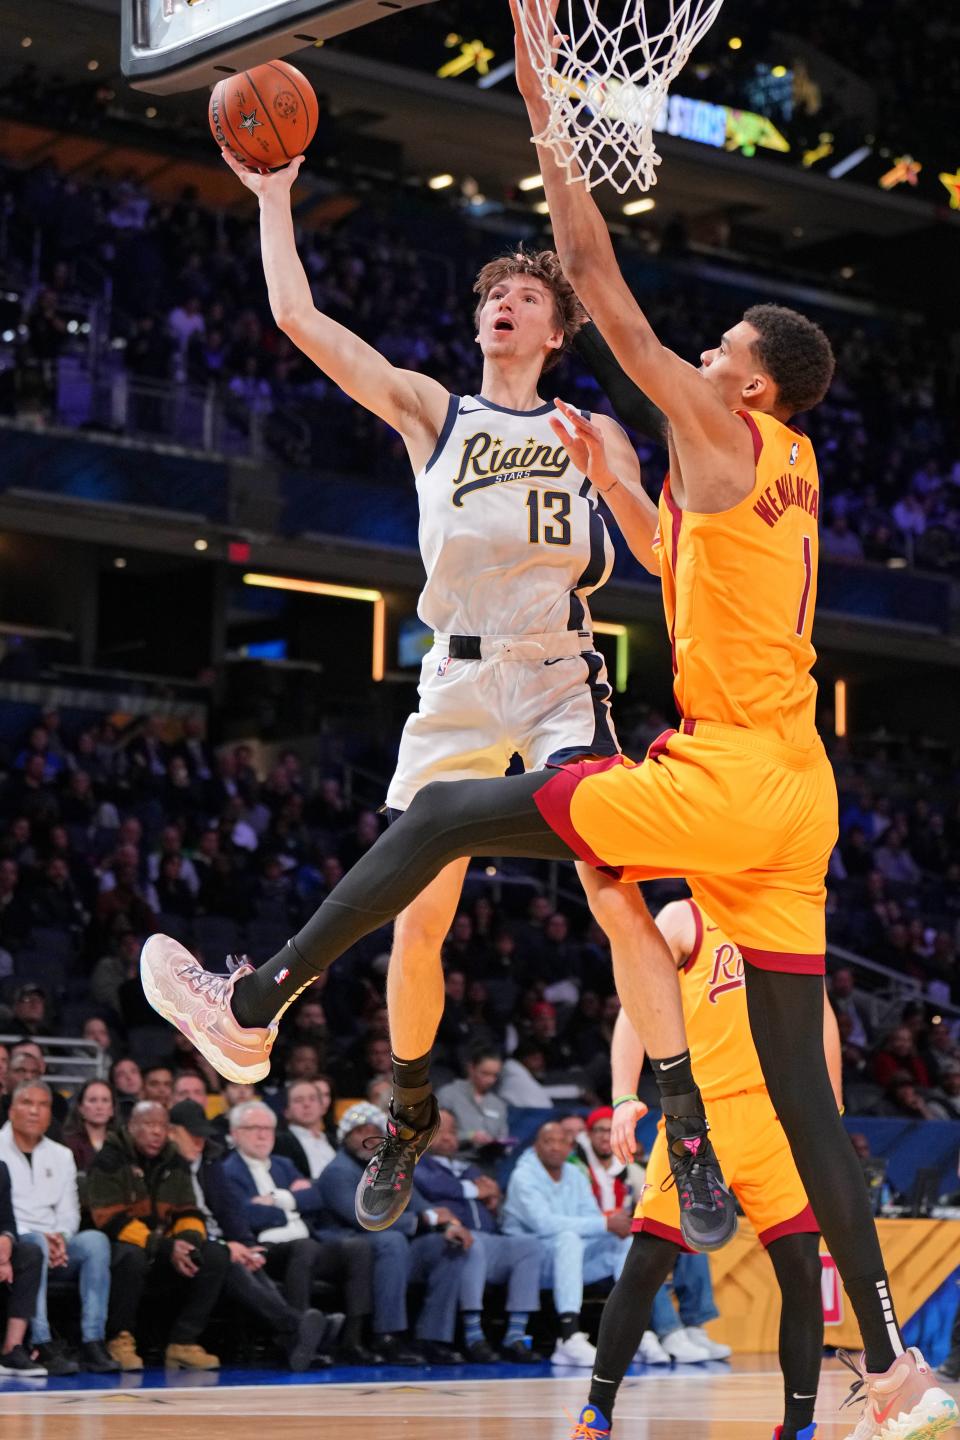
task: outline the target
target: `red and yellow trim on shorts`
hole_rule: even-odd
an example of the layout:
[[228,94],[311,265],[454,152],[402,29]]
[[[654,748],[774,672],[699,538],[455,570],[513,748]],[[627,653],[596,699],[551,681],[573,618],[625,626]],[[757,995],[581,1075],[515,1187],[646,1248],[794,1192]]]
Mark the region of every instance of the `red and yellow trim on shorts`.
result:
[[571,818],[571,806],[574,793],[581,781],[620,765],[633,769],[633,764],[620,755],[594,760],[577,761],[557,767],[556,772],[535,794],[533,799],[544,820],[550,827],[582,861],[619,879],[622,874],[622,867],[610,865],[598,855],[576,829]]
[[820,1227],[808,1202],[804,1209],[792,1218],[772,1226],[761,1232],[758,1237],[762,1245],[767,1248],[775,1241],[793,1234],[820,1234]]

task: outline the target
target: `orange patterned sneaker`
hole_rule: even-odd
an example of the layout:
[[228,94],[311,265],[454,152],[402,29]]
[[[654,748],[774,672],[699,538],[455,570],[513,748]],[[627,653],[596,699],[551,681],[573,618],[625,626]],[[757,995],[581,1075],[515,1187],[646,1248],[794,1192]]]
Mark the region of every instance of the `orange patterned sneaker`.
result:
[[254,972],[254,967],[246,961],[237,965],[228,976],[207,972],[186,948],[169,936],[157,934],[148,937],[141,954],[140,970],[144,993],[152,1007],[181,1031],[225,1079],[238,1083],[254,1084],[264,1079],[270,1071],[270,1053],[278,1031],[276,1022],[265,1028],[247,1028],[240,1025],[232,1014],[231,1001],[237,981]]
[[858,1376],[844,1405],[864,1403],[865,1407],[858,1424],[846,1440],[933,1440],[960,1422],[960,1411],[951,1396],[937,1384],[919,1349],[911,1348],[895,1359],[889,1370],[879,1375],[866,1372],[864,1356],[855,1360],[845,1352],[838,1351],[838,1357]]
[[570,1440],[606,1440],[611,1434],[610,1422],[606,1418],[596,1407],[588,1404],[581,1411],[578,1420],[573,1422]]

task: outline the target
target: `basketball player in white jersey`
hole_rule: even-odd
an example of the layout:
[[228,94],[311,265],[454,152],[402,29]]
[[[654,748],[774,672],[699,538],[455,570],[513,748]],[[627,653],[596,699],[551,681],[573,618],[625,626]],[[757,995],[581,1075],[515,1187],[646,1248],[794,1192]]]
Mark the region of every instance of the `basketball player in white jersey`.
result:
[[[638,460],[623,430],[608,416],[589,417],[537,393],[542,371],[557,360],[585,317],[552,252],[510,254],[485,266],[477,279],[477,341],[484,359],[479,393],[455,397],[430,377],[397,368],[356,335],[316,309],[296,247],[289,195],[303,158],[269,176],[251,174],[223,150],[223,159],[260,201],[262,254],[272,312],[279,327],[346,393],[401,434],[416,478],[420,504],[420,545],[427,577],[418,612],[436,636],[422,667],[419,709],[406,723],[387,807],[402,812],[429,781],[502,776],[515,750],[531,770],[555,761],[617,755],[604,662],[593,646],[587,597],[608,578],[614,556],[597,498],[602,493],[634,554],[652,571],[658,571],[652,548],[658,512],[642,489]],[[429,1056],[445,1000],[439,950],[454,917],[469,861],[450,863],[397,920],[387,990],[394,1062],[394,1095],[387,1139],[369,1164],[357,1193],[357,1219],[368,1229],[387,1228],[408,1203],[413,1167],[434,1134],[439,1115],[429,1082]],[[594,913],[610,937],[618,989],[636,1031],[663,1057],[687,1053],[675,969],[666,946],[641,974],[632,959],[656,931],[636,887],[617,885],[589,866],[578,866]]]

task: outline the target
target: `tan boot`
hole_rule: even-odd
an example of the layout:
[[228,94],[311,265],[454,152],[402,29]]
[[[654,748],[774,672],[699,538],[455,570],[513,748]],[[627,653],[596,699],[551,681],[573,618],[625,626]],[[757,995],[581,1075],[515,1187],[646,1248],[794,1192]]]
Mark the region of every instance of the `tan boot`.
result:
[[137,1351],[134,1337],[129,1331],[123,1331],[105,1343],[107,1350],[112,1359],[120,1365],[122,1371],[141,1371],[144,1367],[143,1360]]
[[191,1343],[187,1344],[171,1344],[166,1347],[165,1356],[165,1365],[170,1368],[190,1370],[215,1370],[220,1368],[220,1358],[207,1352],[198,1344]]

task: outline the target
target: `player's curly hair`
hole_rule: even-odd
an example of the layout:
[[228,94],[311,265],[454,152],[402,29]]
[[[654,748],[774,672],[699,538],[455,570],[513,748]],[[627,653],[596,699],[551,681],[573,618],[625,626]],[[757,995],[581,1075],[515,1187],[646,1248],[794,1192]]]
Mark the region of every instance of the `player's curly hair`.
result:
[[779,405],[791,416],[811,409],[825,397],[833,378],[836,361],[829,339],[819,325],[792,309],[774,304],[762,304],[749,307],[742,318],[760,334],[752,348],[757,358],[777,387]]
[[564,342],[561,348],[548,354],[543,367],[545,372],[554,367],[579,330],[586,322],[587,316],[573,288],[563,272],[558,256],[553,250],[529,251],[521,244],[484,265],[477,275],[473,288],[475,294],[479,297],[475,312],[475,322],[479,326],[480,314],[492,289],[505,280],[517,275],[531,276],[539,280],[553,295],[558,326],[563,329]]

